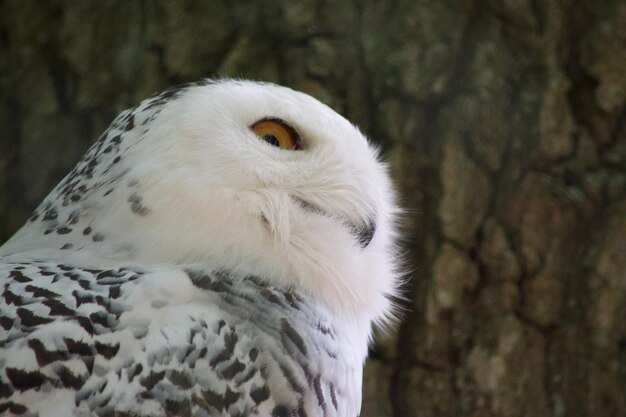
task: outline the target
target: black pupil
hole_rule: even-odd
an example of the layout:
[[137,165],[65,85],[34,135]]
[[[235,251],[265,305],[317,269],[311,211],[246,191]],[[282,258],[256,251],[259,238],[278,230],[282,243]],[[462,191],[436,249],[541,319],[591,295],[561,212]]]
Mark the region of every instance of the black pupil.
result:
[[263,136],[263,140],[264,140],[268,143],[275,146],[280,146],[280,144],[278,140],[274,135],[270,134],[267,134]]

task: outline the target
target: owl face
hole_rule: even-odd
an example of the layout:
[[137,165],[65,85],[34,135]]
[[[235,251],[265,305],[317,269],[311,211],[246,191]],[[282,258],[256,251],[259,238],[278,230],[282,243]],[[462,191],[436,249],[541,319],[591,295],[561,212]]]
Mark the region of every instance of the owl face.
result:
[[[191,90],[181,103],[186,108],[170,110],[182,115],[178,131],[182,148],[187,154],[171,159],[165,151],[162,155],[177,164],[176,170],[197,170],[189,176],[198,179],[214,188],[231,192],[241,211],[263,228],[262,236],[277,242],[288,242],[292,231],[290,221],[299,218],[324,218],[333,222],[338,231],[353,238],[350,246],[367,247],[376,233],[377,222],[385,222],[385,213],[389,211],[388,197],[381,190],[390,188],[384,168],[377,160],[377,156],[361,133],[346,120],[324,105],[306,95],[278,86],[247,83],[225,83],[204,87],[209,91]],[[214,100],[208,101],[204,95],[210,93]]]
[[[263,277],[281,284],[302,288],[351,317],[367,320],[381,320],[390,312],[389,296],[394,295],[396,284],[396,255],[394,247],[394,218],[396,211],[391,183],[385,166],[362,134],[344,118],[310,96],[276,85],[239,81],[218,81],[186,88],[157,106],[154,99],[145,101],[127,115],[121,115],[103,138],[103,144],[96,152],[100,178],[90,180],[80,201],[68,204],[81,212],[79,224],[102,232],[104,239],[78,247],[111,259],[132,259],[155,263],[209,263],[215,267]],[[124,129],[118,150],[123,157],[116,163],[108,162],[115,154],[105,152],[120,130]],[[132,116],[132,127],[126,120]]]

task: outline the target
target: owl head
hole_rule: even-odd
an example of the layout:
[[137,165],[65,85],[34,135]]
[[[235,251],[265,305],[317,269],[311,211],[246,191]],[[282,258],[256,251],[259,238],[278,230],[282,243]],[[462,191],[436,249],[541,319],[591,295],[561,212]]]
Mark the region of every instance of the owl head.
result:
[[367,321],[383,321],[388,317],[397,282],[397,252],[394,245],[397,208],[387,168],[379,159],[378,152],[352,124],[325,105],[303,93],[267,83],[227,80],[208,81],[161,93],[120,114],[72,172],[47,197],[24,228],[0,250],[3,255],[32,251],[47,252],[50,256],[79,258],[82,263],[153,264],[204,264],[242,276],[251,275],[306,291],[347,317]]

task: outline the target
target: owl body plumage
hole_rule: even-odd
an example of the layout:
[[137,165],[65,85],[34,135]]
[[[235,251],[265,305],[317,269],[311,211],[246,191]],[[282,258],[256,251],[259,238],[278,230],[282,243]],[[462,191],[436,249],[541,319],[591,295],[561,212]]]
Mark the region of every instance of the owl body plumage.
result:
[[[165,91],[120,114],[69,175],[43,201],[26,225],[0,249],[0,378],[0,411],[15,414],[49,416],[61,415],[356,416],[360,409],[362,368],[373,323],[384,323],[389,319],[397,283],[393,194],[386,169],[364,137],[349,122],[309,96],[269,84],[227,80],[206,82]],[[256,121],[277,119],[298,134],[302,149],[283,149],[261,139],[250,129]]]

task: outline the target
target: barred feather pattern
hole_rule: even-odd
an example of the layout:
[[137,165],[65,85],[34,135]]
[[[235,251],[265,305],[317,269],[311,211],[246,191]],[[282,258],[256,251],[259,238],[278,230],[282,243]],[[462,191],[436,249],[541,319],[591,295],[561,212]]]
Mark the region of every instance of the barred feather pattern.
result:
[[[252,276],[234,277],[223,271],[207,272],[196,266],[178,270],[125,268],[99,269],[78,268],[47,262],[4,264],[0,273],[4,287],[0,303],[0,342],[3,352],[0,363],[0,411],[26,416],[51,415],[142,416],[233,416],[256,415],[279,416],[333,416],[355,414],[361,394],[350,390],[350,382],[361,377],[360,365],[345,357],[340,347],[346,342],[331,321],[331,315],[323,307],[292,290],[278,288]],[[336,401],[347,396],[355,396],[352,402]],[[172,276],[180,279],[172,286]]]

